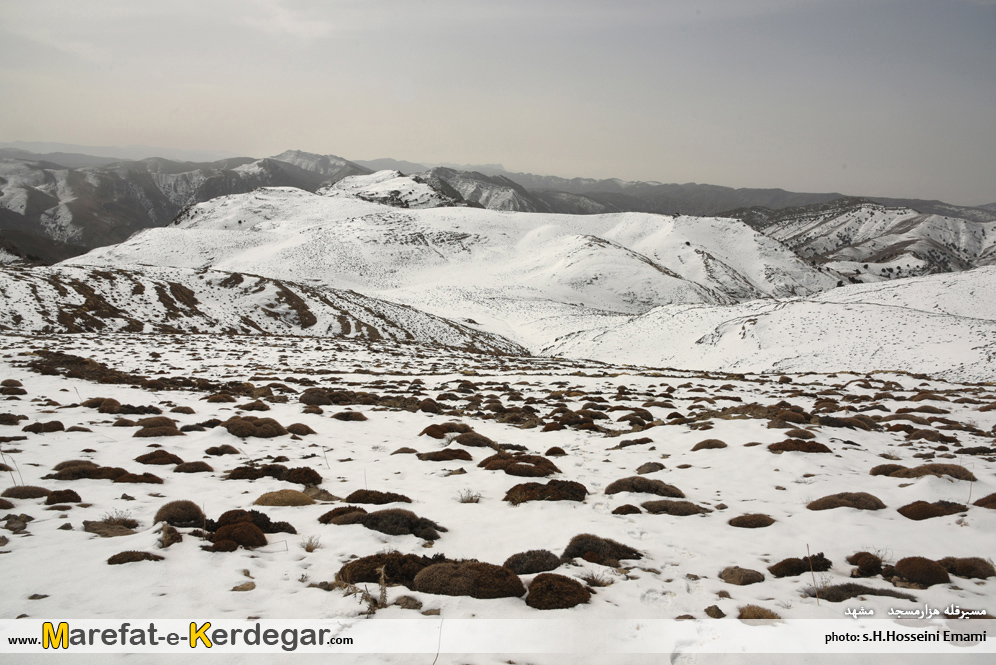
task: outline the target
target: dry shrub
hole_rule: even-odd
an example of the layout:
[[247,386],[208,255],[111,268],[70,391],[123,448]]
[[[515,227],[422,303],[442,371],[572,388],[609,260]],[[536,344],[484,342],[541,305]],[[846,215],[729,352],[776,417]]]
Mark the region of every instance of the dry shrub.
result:
[[62,422],[58,421],[49,421],[47,422],[37,422],[23,427],[22,431],[36,434],[57,432],[66,430]]
[[[115,399],[111,398],[101,399],[103,398],[96,398],[83,403],[86,405],[99,401],[96,407],[99,413],[106,414],[114,414],[119,412],[121,408],[121,403]],[[93,408],[92,406],[87,408]]]
[[462,449],[448,449],[417,454],[418,459],[424,461],[449,461],[453,460],[468,461],[474,460],[467,451]]
[[272,438],[289,434],[287,430],[275,420],[271,418],[259,418],[252,416],[235,416],[220,424],[231,434],[243,438],[251,437],[264,438]]
[[566,456],[567,454],[562,448],[557,446],[553,446],[547,450],[544,454],[546,456]]
[[48,496],[52,491],[45,488],[27,485],[20,485],[7,488],[0,496],[7,498],[22,499],[34,499]]
[[172,470],[176,473],[189,473],[212,472],[214,471],[213,467],[203,461],[196,461],[192,462],[186,462],[178,465]]
[[605,493],[609,495],[622,492],[647,493],[670,498],[685,498],[684,493],[679,489],[660,480],[656,479],[647,478],[640,476],[633,476],[614,481],[606,487]]
[[981,498],[972,504],[973,505],[986,508],[992,509],[996,509],[996,493],[994,493]]
[[232,541],[241,546],[248,549],[264,546],[268,543],[264,533],[258,526],[250,522],[238,522],[238,523],[222,526],[217,529],[213,536],[213,542],[228,540]]
[[215,542],[211,547],[201,548],[213,552],[231,552],[237,550],[239,546],[235,541],[229,540],[220,540]]
[[284,474],[281,475],[279,479],[283,481],[307,486],[318,485],[322,483],[323,479],[319,473],[310,467],[298,467],[289,470]]
[[188,406],[178,406],[170,409],[170,412],[175,413],[187,415],[191,415],[195,413],[194,409]]
[[332,418],[342,421],[365,421],[369,419],[361,412],[349,411],[344,411],[332,415]]
[[960,480],[976,481],[977,479],[966,467],[954,464],[931,463],[915,467],[909,468],[898,465],[882,465],[874,467],[871,471],[870,475],[886,475],[890,477],[908,479],[919,478],[927,475],[942,476],[948,476]]
[[176,500],[167,503],[160,507],[154,518],[154,523],[164,522],[176,527],[196,527],[203,526],[205,522],[205,516],[199,506],[191,500]]
[[150,465],[174,465],[184,463],[181,458],[162,449],[158,449],[154,451],[140,456],[134,459],[140,463]]
[[14,508],[15,504],[5,499],[0,498],[0,510],[9,510]]
[[985,579],[996,576],[996,568],[988,561],[979,557],[958,558],[952,557],[947,557],[937,561],[949,574],[964,578]]
[[861,510],[880,510],[886,508],[885,504],[879,499],[873,495],[863,492],[845,492],[826,496],[811,502],[807,505],[807,509],[817,511],[841,508],[851,508]]
[[181,431],[174,426],[166,427],[165,425],[160,427],[147,427],[140,429],[133,434],[133,437],[142,438],[173,436],[185,436],[185,433]]
[[579,534],[571,539],[562,556],[565,559],[572,559],[578,557],[590,562],[602,565],[617,567],[621,559],[641,559],[643,554],[630,547],[613,540],[599,537],[592,534]]
[[57,490],[50,493],[46,499],[46,505],[53,505],[67,503],[80,503],[82,500],[78,493],[70,489],[66,489],[64,490]]
[[921,500],[906,505],[899,508],[898,512],[905,517],[912,520],[918,521],[955,514],[968,510],[968,506],[953,502],[941,500],[933,503],[929,503]]
[[313,435],[317,433],[312,428],[305,424],[299,423],[295,423],[287,426],[287,431],[291,434],[299,436]]
[[524,477],[545,477],[561,471],[551,461],[541,456],[516,453],[512,455],[505,453],[499,453],[483,460],[477,465],[487,470],[502,471],[509,475]]
[[665,514],[675,516],[687,516],[699,514],[706,514],[712,512],[710,509],[699,506],[689,501],[660,500],[641,503],[642,507],[649,513],[654,514]]
[[491,439],[476,432],[471,431],[460,434],[453,439],[454,442],[467,447],[496,447],[497,444]]
[[396,502],[412,503],[411,499],[403,495],[390,492],[385,492],[363,489],[365,490],[356,490],[344,499],[348,503],[356,503],[381,505]]
[[318,521],[324,524],[333,523],[334,520],[348,514],[353,513],[366,514],[367,512],[363,507],[349,505],[351,506],[342,506],[335,508],[319,517]]
[[740,586],[744,586],[764,581],[764,575],[757,571],[736,566],[730,566],[720,572],[719,577],[727,583]]
[[882,573],[882,561],[880,557],[869,552],[859,551],[847,557],[846,561],[850,564],[858,567],[851,572],[851,577],[872,577]]
[[737,618],[741,620],[777,620],[781,619],[780,615],[770,610],[753,604],[749,604],[738,608],[738,614]]
[[893,597],[912,601],[916,601],[915,597],[907,593],[900,592],[893,589],[879,589],[855,583],[850,582],[840,584],[823,586],[816,590],[810,590],[808,595],[817,595],[820,599],[835,603],[866,595]]
[[889,476],[894,472],[906,469],[904,466],[897,464],[882,464],[874,467],[870,470],[869,474],[873,476]]
[[531,550],[511,555],[502,565],[518,575],[526,575],[546,572],[558,568],[562,563],[560,558],[548,550]]
[[706,439],[694,445],[691,451],[696,451],[704,449],[718,449],[727,447],[726,443],[718,439]]
[[572,501],[583,502],[588,493],[587,488],[579,482],[558,480],[554,479],[545,484],[533,482],[516,485],[509,489],[503,500],[516,505],[531,501]]
[[643,475],[653,473],[660,470],[662,470],[666,467],[661,463],[657,462],[648,462],[643,464],[636,469],[636,473],[639,475]]
[[589,602],[591,596],[589,591],[581,584],[575,580],[558,574],[542,573],[530,583],[526,600],[527,605],[539,610],[566,609],[580,604]]
[[624,504],[615,508],[612,512],[612,514],[618,515],[641,514],[642,512],[639,508],[631,504]]
[[312,387],[307,389],[300,395],[299,400],[303,404],[311,406],[325,406],[332,405],[332,401],[326,393],[325,389]]
[[504,567],[481,562],[437,563],[424,569],[416,575],[412,589],[419,592],[455,596],[468,596],[481,599],[487,599],[523,596],[527,592],[516,574]]
[[900,560],[895,564],[895,572],[897,576],[909,583],[924,587],[928,587],[937,584],[950,583],[950,578],[945,568],[936,562],[924,557],[908,557]]
[[132,562],[143,561],[160,561],[164,559],[164,556],[142,551],[125,551],[112,556],[106,562],[111,565],[118,565]]
[[99,465],[91,461],[87,460],[68,460],[59,463],[52,467],[54,471],[59,471],[63,469],[74,467],[86,467],[95,468]]
[[791,439],[771,444],[767,447],[769,451],[776,452],[792,452],[815,453],[832,453],[832,450],[824,444],[811,440]]
[[127,472],[112,479],[114,483],[155,484],[163,484],[163,480],[153,474],[149,473],[135,474]]
[[209,403],[233,403],[237,401],[235,397],[229,394],[225,393],[219,393],[208,396],[205,400]]
[[773,518],[765,514],[745,514],[729,520],[728,524],[735,527],[742,528],[761,528],[769,526],[776,522]]
[[246,411],[266,411],[270,410],[270,407],[262,401],[257,400],[240,406],[239,405],[238,409]]
[[146,428],[167,427],[176,429],[176,420],[163,416],[156,416],[154,417],[146,418],[138,420],[136,424],[141,427]]
[[796,428],[793,428],[786,431],[785,435],[791,438],[800,439],[806,439],[804,440],[814,439],[816,435],[808,430]]
[[391,453],[391,455],[404,454],[418,454],[418,451],[412,448],[408,447],[402,447]]
[[423,429],[418,436],[426,435],[436,439],[443,439],[447,434],[454,433],[460,434],[471,433],[472,429],[467,424],[447,422],[448,423],[434,424]]
[[316,502],[301,491],[287,489],[262,494],[254,503],[255,505],[270,506],[293,506],[310,505]]
[[107,479],[112,480],[127,473],[125,469],[117,467],[106,467],[80,465],[66,467],[44,477],[46,479],[52,479],[68,481],[83,479]]
[[822,552],[818,554],[801,558],[787,558],[769,567],[768,570],[773,576],[777,578],[797,576],[807,572],[824,572],[829,570],[832,566],[832,562],[826,558]]
[[218,456],[232,454],[241,454],[239,450],[228,444],[210,447],[204,451],[207,455]]
[[269,464],[260,466],[241,466],[230,470],[226,476],[226,480],[254,480],[265,477],[270,477],[278,479],[289,471],[286,467],[280,464]]
[[388,552],[355,559],[345,564],[335,575],[336,580],[349,584],[372,583],[379,583],[381,579],[379,569],[383,568],[385,583],[390,584],[399,584],[409,588],[413,587],[415,577],[424,569],[440,563],[453,563],[440,554],[430,557],[394,552]]
[[[390,535],[413,535],[422,539],[432,541],[440,537],[439,531],[446,532],[447,529],[426,518],[422,518],[410,511],[402,509],[386,509],[359,516],[358,523],[369,529]],[[359,513],[349,513],[344,516],[345,520],[349,520]],[[336,518],[331,523],[338,523],[344,518]]]

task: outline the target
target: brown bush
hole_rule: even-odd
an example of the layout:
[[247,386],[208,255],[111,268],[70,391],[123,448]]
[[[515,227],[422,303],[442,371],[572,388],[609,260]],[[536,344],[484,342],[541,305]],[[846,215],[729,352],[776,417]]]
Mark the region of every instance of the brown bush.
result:
[[736,566],[730,566],[720,572],[719,577],[724,581],[730,584],[743,586],[761,582],[765,579],[763,574],[757,571]]
[[643,475],[653,473],[660,470],[662,470],[666,467],[664,465],[658,462],[648,462],[641,465],[635,470],[638,475]]
[[15,504],[14,504],[6,499],[0,498],[0,510],[9,510],[14,508]]
[[443,439],[447,434],[454,433],[462,434],[467,433],[471,433],[472,429],[467,424],[447,422],[448,423],[434,424],[423,429],[418,436],[426,435],[438,439]]
[[558,568],[562,563],[560,558],[548,550],[532,550],[512,555],[503,563],[504,567],[519,575],[526,575],[545,572]]
[[968,506],[953,502],[941,500],[933,503],[929,503],[925,501],[917,501],[898,508],[898,512],[906,518],[917,521],[955,514],[968,510]]
[[[915,597],[909,594],[890,589],[879,589],[851,582],[821,587],[818,591],[819,598],[831,602],[842,602],[860,596],[872,595],[898,598],[912,601],[916,601]],[[817,591],[813,590],[809,595],[816,595]]]
[[707,514],[712,512],[710,509],[699,506],[689,501],[660,500],[641,503],[642,507],[649,513],[654,514],[666,514],[674,516],[687,516],[699,514]]
[[45,488],[27,485],[20,485],[7,488],[0,496],[7,498],[22,499],[34,499],[48,496],[52,491]]
[[308,467],[298,467],[289,470],[280,476],[280,480],[287,482],[309,486],[320,485],[323,481],[322,476],[312,468]]
[[780,615],[768,609],[755,605],[750,604],[739,608],[737,618],[741,620],[777,620],[781,619]]
[[590,592],[581,584],[575,580],[558,574],[542,573],[530,583],[526,600],[527,605],[539,610],[562,609],[570,608],[580,604],[590,602]]
[[305,424],[299,423],[295,423],[287,426],[287,431],[291,434],[301,436],[313,435],[317,433],[312,428]]
[[642,559],[642,554],[630,547],[613,540],[599,537],[592,534],[579,534],[571,539],[562,556],[565,559],[572,559],[578,557],[590,562],[609,566],[618,567],[620,559]]
[[521,477],[545,477],[561,471],[551,461],[541,456],[517,453],[512,455],[505,453],[499,453],[481,461],[478,466],[487,470],[502,471],[509,475]]
[[422,518],[410,511],[402,509],[387,509],[364,514],[355,519],[358,513],[348,513],[341,518],[334,519],[331,523],[341,523],[343,518],[354,523],[360,523],[366,528],[390,535],[413,535],[422,539],[432,541],[440,537],[439,531],[446,532],[447,529],[426,518]]
[[874,554],[863,551],[859,551],[846,558],[847,563],[858,567],[850,573],[852,577],[871,577],[881,574],[882,570],[882,562],[881,558]]
[[351,513],[367,514],[367,512],[363,507],[349,505],[351,506],[340,506],[324,514],[318,518],[319,522],[326,524],[332,523],[335,519]]
[[162,484],[164,480],[150,473],[135,474],[126,472],[125,474],[119,475],[113,479],[113,483],[134,483],[139,484],[143,483],[150,484]]
[[53,505],[67,503],[81,503],[82,500],[78,493],[70,489],[66,489],[64,490],[57,490],[50,493],[46,499],[46,505]]
[[557,446],[553,446],[547,450],[544,454],[546,457],[553,456],[566,456],[567,454],[562,448]]
[[612,512],[612,514],[621,515],[637,514],[641,514],[642,512],[639,508],[631,504],[624,504],[615,508]]
[[583,502],[588,493],[587,488],[579,482],[558,480],[554,479],[545,484],[533,482],[516,485],[508,490],[503,500],[516,505],[531,501],[572,501]]
[[176,429],[176,420],[163,416],[156,416],[154,417],[140,419],[136,423],[137,425],[144,428],[165,427]]
[[786,440],[768,445],[768,450],[774,452],[792,452],[815,453],[832,453],[832,450],[824,444],[811,440],[791,439]]
[[287,430],[275,420],[271,418],[259,418],[252,416],[235,416],[220,424],[231,434],[243,438],[251,437],[264,438],[272,438],[289,434]]
[[704,449],[718,449],[727,447],[726,443],[718,439],[706,439],[696,444],[692,447],[692,451],[696,451]]
[[234,468],[227,473],[226,480],[254,480],[265,477],[270,477],[278,479],[288,472],[288,468],[280,464],[269,464],[260,466],[242,466]]
[[257,400],[237,407],[238,409],[246,411],[269,411],[270,407],[265,403],[261,401]]
[[185,436],[185,433],[173,426],[168,427],[164,426],[160,427],[147,427],[140,429],[133,434],[133,437],[140,438],[162,437],[169,436]]
[[58,421],[49,421],[47,422],[38,422],[22,427],[22,431],[36,434],[57,432],[66,430],[62,422]]
[[491,439],[476,432],[471,431],[460,434],[453,439],[454,442],[467,447],[494,447],[498,444]]
[[821,552],[818,554],[801,558],[787,558],[769,567],[768,570],[773,576],[777,578],[797,576],[807,572],[824,572],[829,570],[832,566],[832,562],[825,558],[824,554]]
[[996,493],[994,493],[981,498],[972,504],[973,505],[986,508],[992,509],[996,509]]
[[863,492],[845,492],[826,496],[811,502],[806,507],[810,510],[819,511],[840,508],[851,508],[861,510],[880,510],[886,508],[885,504],[879,499],[873,495]]
[[411,499],[403,495],[390,492],[384,492],[373,490],[356,490],[344,499],[348,503],[374,504],[379,505],[396,502],[400,502],[411,503]]
[[685,498],[684,493],[679,489],[660,480],[638,476],[633,476],[614,481],[606,487],[605,493],[609,495],[622,492],[647,493],[670,498]]
[[786,430],[785,435],[791,438],[808,440],[815,439],[816,435],[812,432],[808,430],[796,428]]
[[225,393],[219,393],[208,396],[205,400],[209,403],[233,403],[237,401],[235,397],[229,394]]
[[293,506],[310,505],[316,503],[313,499],[302,492],[288,489],[284,489],[276,491],[265,493],[255,500],[254,505],[273,506]]
[[488,599],[510,597],[520,597],[527,592],[517,576],[511,570],[491,564],[476,562],[461,562],[459,563],[442,563],[429,566],[418,573],[414,579],[413,590],[425,593],[456,596],[468,596],[481,599]]
[[938,563],[924,557],[909,557],[899,560],[895,565],[895,574],[907,582],[920,586],[927,587],[937,584],[949,583],[950,579],[946,570]]
[[996,568],[988,561],[979,557],[958,558],[952,557],[947,557],[937,561],[949,574],[964,578],[985,579],[996,576]]
[[408,447],[402,447],[391,453],[391,455],[406,454],[418,454],[418,451],[412,448]]
[[137,462],[148,465],[174,465],[184,463],[181,458],[162,449],[158,449],[149,453],[141,455],[134,460]]
[[417,454],[417,458],[423,461],[449,461],[453,460],[468,461],[474,460],[467,451],[462,449],[448,449]]
[[164,522],[176,527],[196,527],[203,526],[205,522],[205,515],[197,504],[188,500],[175,500],[161,506],[154,517],[154,523]]
[[238,523],[222,526],[218,528],[213,537],[213,542],[228,540],[232,541],[245,548],[249,549],[257,547],[265,546],[267,542],[265,535],[259,527],[250,522],[238,522]]
[[52,467],[54,471],[59,471],[63,469],[74,467],[85,467],[96,468],[98,465],[91,461],[87,460],[68,460],[59,463]]
[[761,528],[769,526],[776,521],[769,516],[764,514],[746,514],[733,518],[727,522],[732,526],[742,528]]
[[229,540],[217,540],[211,547],[201,548],[213,552],[232,552],[238,549],[239,545],[235,541]]
[[194,409],[188,406],[178,406],[170,409],[170,412],[175,413],[187,415],[191,415],[195,413]]
[[894,464],[884,464],[873,467],[870,471],[869,474],[873,476],[888,476],[897,471],[907,469],[903,465]]
[[106,562],[111,565],[118,565],[131,562],[144,561],[161,561],[165,557],[155,554],[142,551],[125,551],[110,557]]
[[348,411],[344,411],[332,415],[332,418],[342,421],[365,421],[369,419],[362,412]]
[[196,461],[192,462],[187,462],[179,464],[172,470],[176,473],[191,473],[212,472],[215,470],[210,465],[203,461]]
[[117,467],[106,467],[78,465],[63,468],[55,473],[45,476],[46,479],[66,480],[91,479],[107,479],[112,480],[127,473],[125,469]]
[[228,444],[210,447],[205,450],[205,454],[217,456],[232,454],[241,454],[239,450]]
[[898,465],[880,465],[871,470],[871,475],[886,475],[890,477],[907,479],[918,478],[928,475],[941,476],[948,476],[960,480],[976,481],[977,479],[970,471],[961,465],[937,463],[931,463],[920,466],[909,468]]
[[97,407],[99,413],[108,414],[113,414],[118,413],[121,409],[121,403],[113,398],[102,399],[100,398],[95,398],[95,400],[87,400],[87,403],[91,403],[97,400],[101,400]]
[[376,584],[380,582],[380,568],[384,568],[384,576],[387,584],[399,584],[409,588],[413,587],[415,578],[419,572],[430,566],[442,563],[453,563],[440,554],[430,557],[394,552],[387,552],[359,558],[346,563],[335,575],[336,580],[350,584],[372,583]]

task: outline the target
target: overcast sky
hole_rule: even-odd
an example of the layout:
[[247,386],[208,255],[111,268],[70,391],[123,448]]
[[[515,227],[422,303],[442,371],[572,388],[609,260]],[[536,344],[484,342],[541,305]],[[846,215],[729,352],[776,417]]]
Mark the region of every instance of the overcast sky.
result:
[[261,157],[293,148],[359,159],[386,157],[427,162],[500,163],[510,170],[562,176],[606,177],[947,200],[961,205],[996,202],[996,0],[614,0],[486,0],[171,0],[167,2],[44,0],[0,2],[0,141],[53,141],[91,145],[150,145],[218,150]]

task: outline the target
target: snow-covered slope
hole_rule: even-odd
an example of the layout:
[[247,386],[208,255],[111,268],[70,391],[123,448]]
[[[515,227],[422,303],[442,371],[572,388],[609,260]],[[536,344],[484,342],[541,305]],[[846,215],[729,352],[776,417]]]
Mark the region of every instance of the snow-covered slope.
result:
[[353,196],[364,200],[401,208],[427,208],[466,205],[462,200],[445,194],[426,183],[402,174],[395,170],[385,170],[368,175],[358,175],[348,176],[330,186],[321,188],[318,193],[325,196]]
[[0,330],[22,333],[121,331],[155,333],[275,334],[321,337],[351,337],[373,341],[385,339],[462,348],[493,353],[519,353],[524,350],[507,340],[410,308],[347,291],[309,286],[250,275],[178,268],[134,267],[125,269],[55,266],[30,268],[0,268]]
[[842,287],[816,296],[779,301],[754,301],[730,307],[671,305],[655,309],[641,316],[607,322],[604,326],[566,336],[543,350],[550,354],[639,365],[742,372],[849,371],[901,370],[964,381],[991,381],[996,379],[996,297],[991,286],[996,280],[996,268],[982,268],[955,275],[942,275],[885,283]]
[[[577,305],[603,312],[637,314],[667,303],[733,303],[752,297],[805,295],[835,286],[838,276],[816,270],[783,246],[735,220],[662,216],[636,213],[584,216],[510,213],[470,208],[439,208],[403,211],[349,196],[320,196],[288,188],[274,188],[212,200],[189,209],[173,227],[147,230],[117,246],[99,249],[72,262],[81,265],[124,265],[140,263],[251,272],[280,278],[349,288],[415,306],[451,318],[504,320],[502,331],[531,346],[550,342],[565,331],[555,320],[562,316],[574,318]],[[552,303],[542,318],[550,320],[550,331],[534,326],[535,336],[519,337],[515,331],[534,321],[531,303]]]

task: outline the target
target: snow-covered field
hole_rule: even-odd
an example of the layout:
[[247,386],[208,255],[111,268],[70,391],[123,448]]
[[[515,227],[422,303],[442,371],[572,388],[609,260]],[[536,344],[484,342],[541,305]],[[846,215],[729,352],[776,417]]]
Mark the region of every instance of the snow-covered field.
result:
[[[996,611],[996,580],[958,577],[922,588],[893,571],[855,580],[846,557],[865,550],[894,565],[909,557],[993,557],[996,510],[972,503],[996,493],[995,401],[993,386],[959,384],[901,374],[737,375],[655,370],[546,358],[483,355],[361,340],[265,336],[113,334],[0,336],[0,376],[5,382],[2,494],[24,494],[23,485],[79,494],[58,499],[7,497],[0,557],[5,572],[0,616],[107,618],[336,618],[346,622],[429,617],[448,619],[548,619],[605,622],[626,618],[734,622],[744,606],[757,605],[785,619],[844,619],[846,609],[871,608],[882,627],[890,627],[889,610],[949,606]],[[338,572],[353,559],[390,552],[503,565],[513,554],[548,549],[551,571],[586,586],[590,599],[571,608],[543,610],[530,606],[536,572],[519,573],[524,591],[491,599],[433,593],[387,579],[384,602],[377,581],[334,584]],[[211,552],[211,520],[236,509],[257,509],[282,526],[256,547]],[[322,523],[323,515],[351,504],[369,511],[404,509],[436,524],[438,534],[385,533],[357,524]],[[158,510],[173,500],[191,500],[205,513],[199,524],[176,527],[183,540],[163,548]],[[70,459],[155,476],[146,483],[48,476]],[[479,466],[508,444],[545,459],[525,466],[552,471],[547,477],[522,477]],[[569,481],[573,500],[508,502],[505,493],[520,483]],[[301,433],[239,437],[217,423],[239,416],[267,417]],[[807,509],[810,502],[842,492],[867,493],[882,501],[881,509]],[[490,440],[493,447],[473,447],[419,433],[445,423],[461,423]],[[811,552],[830,560],[826,570],[776,577],[768,567]],[[557,654],[505,657],[480,653],[439,662],[596,662],[581,655],[567,661]],[[579,533],[613,540],[635,551],[601,556],[595,546],[564,552]],[[952,464],[933,475],[893,477],[868,473],[883,463],[915,468],[934,463]],[[158,412],[184,431],[182,435],[140,436],[137,422]],[[314,484],[274,478],[225,479],[237,467],[243,475],[278,463]],[[300,490],[314,497],[307,505],[263,506],[253,503],[267,492]],[[897,511],[915,501],[940,502],[949,514],[915,522]],[[177,473],[175,458],[161,466],[135,461],[151,452],[170,453],[186,463],[207,463],[201,472]],[[411,500],[377,505],[346,498],[360,490],[398,493]],[[732,565],[757,572],[764,579],[742,586],[719,576]],[[850,600],[828,601],[832,588],[852,581],[869,587]],[[149,552],[163,559],[108,565],[108,558],[125,551]],[[737,528],[730,520],[759,513],[774,520],[761,528]],[[825,452],[770,451],[768,445],[786,441],[797,447],[821,443]],[[791,623],[759,627],[775,640],[791,631]],[[132,525],[107,538],[96,534],[109,523]],[[384,655],[364,662],[424,662],[410,657]],[[415,454],[451,452],[456,458],[432,462]],[[33,433],[23,428],[56,421],[48,432]],[[209,455],[207,448],[233,446],[231,455]],[[336,420],[343,412],[362,413],[366,420]],[[908,593],[906,598],[871,595],[876,591]],[[672,662],[711,662],[693,654]],[[661,662],[620,656],[611,662]]]

